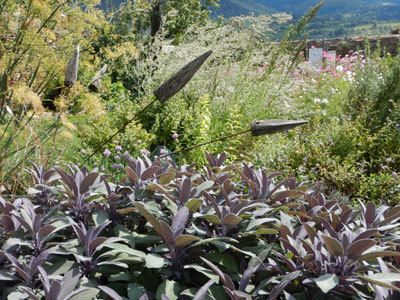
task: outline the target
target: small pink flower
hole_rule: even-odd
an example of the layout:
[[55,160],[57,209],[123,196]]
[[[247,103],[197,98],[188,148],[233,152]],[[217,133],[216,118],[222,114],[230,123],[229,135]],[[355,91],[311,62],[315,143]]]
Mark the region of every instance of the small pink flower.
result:
[[165,149],[161,149],[160,152],[160,154],[164,154],[163,155],[168,153],[169,152]]
[[316,47],[315,46],[311,46],[311,49],[316,49]]
[[172,136],[172,137],[174,140],[178,139],[179,135],[176,133],[175,132]]
[[121,157],[119,155],[115,155],[114,158],[116,160],[120,160]]
[[142,155],[147,156],[151,153],[145,149],[143,149],[140,151]]
[[121,165],[117,164],[114,164],[113,167],[114,169],[118,169],[121,168]]
[[103,155],[107,157],[111,155],[111,153],[107,148],[103,153]]
[[82,149],[81,152],[82,155],[86,155],[87,151],[86,153],[86,150]]
[[300,53],[299,51],[299,56],[303,57],[304,56],[304,52],[302,50]]
[[263,68],[260,67],[258,68],[257,69],[258,72],[263,72]]
[[122,146],[118,145],[114,148],[118,151],[122,151]]

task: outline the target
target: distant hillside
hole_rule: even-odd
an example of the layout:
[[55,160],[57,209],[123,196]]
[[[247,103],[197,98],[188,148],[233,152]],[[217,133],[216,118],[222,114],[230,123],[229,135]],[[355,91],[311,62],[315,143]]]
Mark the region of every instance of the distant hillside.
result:
[[[312,29],[311,38],[326,38],[360,35],[370,35],[389,34],[392,28],[400,27],[400,0],[327,0],[325,4],[320,11],[318,16],[311,22],[309,29]],[[314,6],[320,2],[319,0],[255,0],[251,1],[245,0],[222,0],[220,8],[213,11],[213,16],[220,15],[226,17],[230,17],[249,13],[264,14],[271,12],[286,12],[294,15],[294,22],[300,18],[310,7]],[[279,26],[274,29],[278,32],[272,39],[278,39],[282,37],[287,26]]]
[[242,15],[249,15],[250,13],[261,14],[271,14],[278,11],[262,3],[258,0],[245,0],[247,1],[239,0],[220,0],[220,7],[217,9],[213,9],[212,14],[213,17],[220,15],[226,18]]
[[[359,35],[370,35],[389,34],[392,28],[400,27],[400,0],[326,0],[325,4],[322,8],[319,14],[311,23],[309,27],[312,31],[310,38],[324,38],[339,37]],[[270,14],[278,12],[286,12],[292,14],[294,17],[293,23],[297,21],[309,8],[318,4],[321,0],[220,0],[220,7],[212,10],[212,17],[222,16],[226,18],[253,13],[257,15],[262,14]],[[276,34],[270,38],[278,40],[283,36],[287,26],[278,25],[275,28]],[[101,0],[103,9],[105,2],[111,3],[117,7],[126,0]]]

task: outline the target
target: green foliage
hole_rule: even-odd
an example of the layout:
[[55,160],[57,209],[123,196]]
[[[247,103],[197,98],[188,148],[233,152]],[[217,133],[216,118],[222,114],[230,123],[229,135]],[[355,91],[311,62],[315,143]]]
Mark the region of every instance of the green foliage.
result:
[[277,173],[269,174],[246,163],[226,164],[226,152],[216,156],[206,153],[207,164],[201,172],[188,165],[177,166],[173,161],[163,158],[150,159],[145,155],[134,159],[126,152],[124,156],[124,179],[115,182],[113,175],[85,167],[67,166],[67,171],[57,166],[49,169],[34,165],[30,173],[35,183],[29,190],[29,198],[11,199],[0,197],[0,226],[2,242],[0,257],[2,288],[1,295],[5,300],[20,297],[38,300],[44,295],[56,294],[67,299],[78,294],[80,299],[110,298],[119,299],[179,299],[185,295],[197,299],[276,299],[285,295],[302,299],[311,293],[315,298],[328,297],[369,299],[380,293],[383,286],[385,297],[396,297],[399,289],[393,284],[400,279],[395,271],[399,266],[398,246],[391,241],[397,237],[397,223],[400,217],[400,207],[377,206],[371,201],[355,210],[347,204],[328,199],[321,193],[312,191],[293,178],[281,179]]

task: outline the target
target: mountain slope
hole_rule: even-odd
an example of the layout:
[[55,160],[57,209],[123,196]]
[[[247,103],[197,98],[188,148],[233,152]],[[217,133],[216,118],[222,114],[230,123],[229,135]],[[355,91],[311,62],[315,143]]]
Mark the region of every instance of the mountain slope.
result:
[[212,10],[212,16],[218,16],[220,15],[226,18],[242,15],[249,15],[250,13],[261,14],[270,14],[276,12],[276,10],[269,7],[258,0],[245,0],[247,1],[239,0],[220,0],[220,8]]

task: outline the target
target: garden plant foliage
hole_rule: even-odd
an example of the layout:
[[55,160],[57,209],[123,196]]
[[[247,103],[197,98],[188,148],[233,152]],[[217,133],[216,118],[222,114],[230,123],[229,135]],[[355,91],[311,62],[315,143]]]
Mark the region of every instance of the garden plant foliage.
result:
[[176,166],[171,159],[163,158],[150,159],[145,155],[134,159],[127,152],[123,155],[128,165],[121,181],[115,182],[109,174],[68,165],[67,171],[56,167],[47,170],[34,164],[30,173],[36,184],[30,189],[28,197],[11,199],[0,198],[2,249],[0,253],[2,295],[3,299],[107,299],[233,299],[320,298],[345,299],[391,299],[398,296],[400,276],[397,271],[400,262],[397,242],[398,222],[400,218],[400,206],[390,207],[369,202],[353,209],[350,204],[327,199],[323,194],[308,190],[306,186],[292,178],[284,179],[280,173],[267,174],[263,170],[246,163],[227,164],[226,153],[215,156],[205,152],[207,163],[201,171],[195,171],[193,165]]

